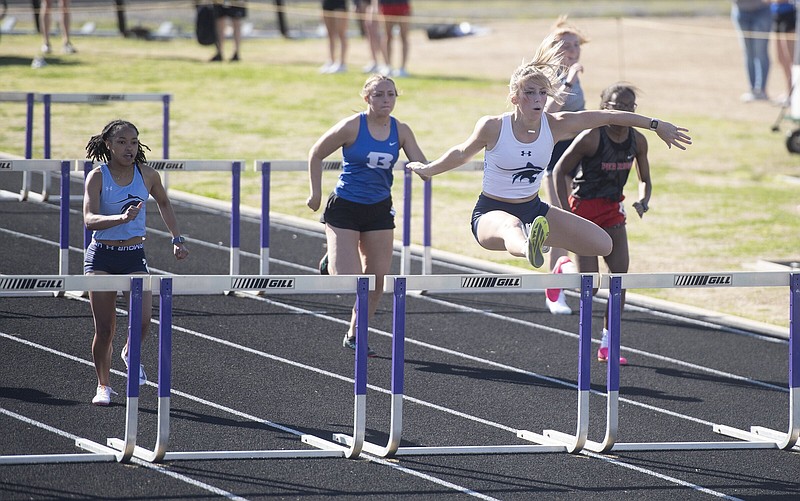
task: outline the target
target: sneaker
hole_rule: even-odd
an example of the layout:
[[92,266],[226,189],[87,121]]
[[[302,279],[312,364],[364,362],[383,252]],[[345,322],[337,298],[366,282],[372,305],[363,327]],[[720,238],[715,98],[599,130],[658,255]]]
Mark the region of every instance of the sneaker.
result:
[[210,60],[210,62],[221,62],[222,60],[222,56],[220,53],[216,53]]
[[331,72],[331,69],[335,67],[336,63],[331,62],[327,62],[319,68],[319,73],[322,74],[327,74]]
[[52,52],[51,48],[49,44],[46,43],[41,46],[41,50],[42,54],[49,54]]
[[[356,350],[356,341],[355,337],[351,338],[346,335],[345,336],[342,343],[344,347],[350,349],[354,351]],[[367,350],[367,357],[375,357],[376,353],[368,347]]]
[[[546,302],[552,314],[563,314],[570,315],[572,312],[566,304],[564,295],[562,289],[550,288],[546,290]],[[574,264],[568,256],[562,256],[557,260],[552,272],[553,274],[564,273],[576,273],[577,270]],[[554,311],[554,308],[560,311],[558,312]]]
[[[600,347],[597,353],[597,357],[598,361],[603,362],[608,362],[608,353],[609,349],[606,347]],[[620,356],[619,361],[621,365],[627,365],[627,358]]]
[[766,93],[762,90],[756,90],[749,92],[745,93],[739,98],[744,102],[748,102],[768,100]]
[[373,63],[366,65],[362,68],[363,73],[375,73],[379,72],[380,67],[377,62],[373,62]]
[[[140,364],[139,371],[139,385],[142,386],[146,384],[147,382],[147,378],[142,364]],[[125,364],[127,370],[128,368],[128,360],[126,354],[122,353],[121,352],[121,357]]]
[[570,315],[573,313],[571,307],[566,303],[565,296],[563,290],[555,289],[559,291],[556,301],[551,301],[548,296],[546,299],[546,304],[550,310],[551,314],[558,315]]
[[544,257],[542,253],[542,246],[544,242],[549,234],[549,224],[544,216],[537,216],[533,221],[528,228],[528,243],[526,256],[531,265],[536,268],[540,268],[544,263]]
[[337,63],[333,63],[328,69],[327,74],[333,74],[346,73],[347,71],[347,67],[345,64]]
[[321,275],[329,275],[328,264],[328,257],[327,252],[321,259],[319,262],[318,268]]
[[40,56],[36,56],[32,61],[31,66],[32,69],[38,69],[46,66],[47,64],[44,58]]
[[111,401],[111,395],[118,395],[110,386],[98,385],[97,388],[95,397],[92,400],[92,404],[100,406],[108,406]]
[[404,69],[406,68],[400,68],[392,71],[391,72],[391,76],[398,78],[404,78],[409,77],[409,73]]
[[73,54],[77,53],[77,51],[71,43],[72,42],[68,42],[63,45],[62,52],[65,54]]

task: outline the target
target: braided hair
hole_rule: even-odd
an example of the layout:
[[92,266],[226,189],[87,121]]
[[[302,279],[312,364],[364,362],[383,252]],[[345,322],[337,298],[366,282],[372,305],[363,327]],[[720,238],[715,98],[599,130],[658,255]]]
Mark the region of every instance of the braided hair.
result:
[[[139,132],[137,128],[130,122],[119,119],[108,123],[100,134],[92,136],[86,146],[87,158],[94,160],[101,160],[106,162],[110,162],[111,153],[105,142],[115,136],[120,129],[128,127],[132,128],[138,136]],[[148,146],[139,141],[137,152],[135,158],[135,163],[146,163],[146,159],[144,149],[151,150]]]

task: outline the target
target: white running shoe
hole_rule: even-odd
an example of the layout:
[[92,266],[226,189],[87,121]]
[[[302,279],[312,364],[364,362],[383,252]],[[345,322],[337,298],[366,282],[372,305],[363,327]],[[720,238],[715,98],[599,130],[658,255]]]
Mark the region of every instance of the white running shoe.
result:
[[546,296],[546,303],[551,313],[555,315],[571,315],[573,312],[569,305],[566,303],[564,291],[560,289],[560,292],[556,301],[552,301]]
[[38,69],[47,66],[47,64],[43,56],[37,56],[32,60],[31,67],[33,69]]
[[[139,385],[142,386],[147,383],[147,377],[142,364],[140,364],[139,371]],[[127,354],[121,353],[121,357],[125,364],[127,370],[128,368],[128,363]]]
[[110,386],[98,385],[97,388],[95,397],[92,400],[92,404],[100,406],[108,406],[111,401],[111,395],[118,395]]

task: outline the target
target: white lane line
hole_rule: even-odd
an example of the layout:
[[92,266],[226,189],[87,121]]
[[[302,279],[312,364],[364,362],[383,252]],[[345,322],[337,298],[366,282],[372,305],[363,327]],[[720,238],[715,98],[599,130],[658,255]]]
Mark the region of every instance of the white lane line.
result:
[[[353,379],[324,370],[263,352],[228,341],[215,338],[199,332],[173,325],[173,329],[236,349],[318,373],[327,376],[352,383]],[[303,434],[299,431],[231,408],[187,393],[176,389],[171,389],[173,394],[218,410],[299,436]],[[613,465],[623,467],[686,487],[720,497],[734,499],[724,494],[647,469],[604,456],[582,450],[581,454],[608,462]],[[365,459],[395,468],[403,472],[474,497],[485,499],[494,499],[472,490],[391,462],[365,453]],[[517,432],[514,428],[421,400],[405,397],[410,401],[510,432]],[[0,336],[92,367],[92,362],[15,336],[0,332]],[[389,394],[390,390],[369,385],[370,389]],[[121,371],[112,370],[115,374],[125,377]],[[312,316],[327,318],[317,313],[310,313]],[[348,323],[343,320],[332,318],[335,322]],[[148,381],[148,385],[157,386],[154,382]],[[300,308],[292,307],[291,309],[302,311]],[[84,298],[75,298],[85,302]]]
[[[239,501],[247,501],[246,499],[216,487],[178,473],[169,470],[161,466],[134,458],[131,461],[141,466],[145,467],[183,482],[207,491],[213,494],[229,499]],[[0,413],[12,418],[73,441],[86,438],[78,436],[66,431],[0,407]],[[0,332],[1,335],[10,339],[18,340],[11,336]],[[92,453],[86,453],[88,456]]]
[[[189,400],[235,416],[268,426],[301,437],[304,432],[249,414],[237,410],[179,390],[172,388],[171,394],[185,398]],[[495,499],[470,489],[427,474],[404,467],[384,459],[366,454],[363,458],[420,478],[427,481],[480,499],[491,500]],[[348,378],[323,370],[288,360],[232,343],[207,336],[198,332],[172,326],[178,330],[228,346],[292,365],[305,368],[324,375],[338,379],[347,381]],[[93,366],[92,362],[10,334],[0,332],[0,337],[13,341],[89,366]],[[188,477],[171,472],[159,466],[133,457],[132,461],[165,474],[170,474],[176,478],[191,484],[201,486],[217,494],[225,496],[231,499],[243,499],[209,485],[203,484]],[[70,438],[81,438],[43,423],[39,426],[34,420],[4,409],[0,407],[0,412],[30,424],[34,424],[46,430]],[[120,371],[112,370],[114,374],[125,378],[126,374]],[[148,380],[147,385],[157,387],[156,383]]]

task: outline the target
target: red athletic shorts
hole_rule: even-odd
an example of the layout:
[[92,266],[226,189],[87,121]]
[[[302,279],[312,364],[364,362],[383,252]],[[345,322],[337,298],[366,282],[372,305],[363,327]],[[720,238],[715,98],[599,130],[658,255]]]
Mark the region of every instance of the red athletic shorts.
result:
[[402,4],[381,4],[379,7],[380,13],[387,16],[408,16],[411,14],[411,10],[410,3],[404,3]]
[[622,201],[614,201],[607,199],[600,198],[596,199],[578,199],[570,196],[569,200],[571,212],[593,222],[602,228],[608,228],[626,223],[626,216]]

